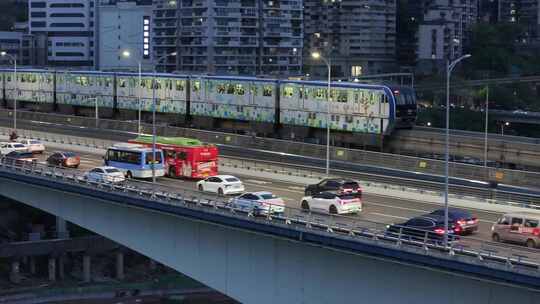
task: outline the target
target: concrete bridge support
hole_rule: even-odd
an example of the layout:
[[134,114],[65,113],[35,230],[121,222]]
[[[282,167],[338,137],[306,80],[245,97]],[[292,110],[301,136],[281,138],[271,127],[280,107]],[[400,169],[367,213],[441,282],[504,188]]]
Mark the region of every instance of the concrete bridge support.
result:
[[[7,178],[0,178],[0,193],[12,199],[56,215],[102,235],[199,281],[245,304],[296,303],[324,304],[329,303],[356,303],[360,300],[365,303],[394,304],[398,301],[402,303],[424,303],[435,298],[438,304],[460,304],[464,303],[505,304],[509,303],[540,304],[540,291],[509,284],[469,276],[465,273],[444,272],[437,268],[430,268],[375,256],[357,254],[275,237],[142,208],[138,208],[117,204],[97,198],[21,182]],[[83,260],[85,282],[90,280],[90,256],[86,255]]]
[[48,275],[49,281],[53,282],[56,281],[56,259],[55,257],[49,257],[48,262]]
[[118,280],[122,280],[125,278],[124,271],[124,253],[120,251],[119,251],[117,252],[116,253],[116,277]]
[[83,280],[86,284],[87,283],[91,281],[91,256],[87,254],[86,253],[83,257]]
[[20,274],[20,264],[19,260],[16,259],[11,261],[11,268],[9,278],[11,282],[15,284],[19,284],[20,282],[21,277]]

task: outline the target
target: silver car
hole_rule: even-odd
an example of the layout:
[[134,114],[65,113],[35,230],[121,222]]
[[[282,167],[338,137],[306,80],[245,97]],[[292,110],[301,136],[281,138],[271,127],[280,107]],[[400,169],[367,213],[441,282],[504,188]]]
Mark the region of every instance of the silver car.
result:
[[522,244],[532,248],[536,248],[540,247],[540,214],[528,212],[519,212],[517,213],[508,213],[503,215],[491,228],[493,241],[500,242],[506,242]]

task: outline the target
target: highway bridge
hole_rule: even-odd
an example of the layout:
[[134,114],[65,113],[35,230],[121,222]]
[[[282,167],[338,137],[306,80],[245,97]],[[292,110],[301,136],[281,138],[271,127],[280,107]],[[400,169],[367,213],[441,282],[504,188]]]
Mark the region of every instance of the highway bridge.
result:
[[[468,291],[467,299],[475,298],[480,303],[496,303],[506,295],[522,297],[523,303],[535,303],[539,297],[537,290],[539,252],[512,246],[489,243],[489,226],[499,216],[499,212],[477,211],[481,224],[480,233],[472,238],[466,238],[451,248],[441,248],[430,244],[414,243],[387,237],[383,231],[386,224],[426,212],[437,205],[412,199],[396,198],[373,194],[365,195],[366,209],[359,217],[329,217],[317,214],[303,214],[296,209],[301,195],[298,185],[269,179],[269,173],[258,176],[241,176],[250,190],[270,190],[286,199],[288,208],[286,215],[270,218],[254,218],[239,210],[233,210],[215,197],[194,192],[194,183],[162,178],[156,187],[143,182],[133,182],[117,187],[89,183],[80,178],[81,172],[40,167],[23,169],[3,166],[0,170],[0,185],[2,193],[19,201],[60,216],[145,254],[245,303],[271,303],[278,301],[288,303],[337,303],[351,301],[359,295],[346,291],[351,289],[378,303],[394,303],[397,297],[416,303],[443,292],[448,292],[448,286],[453,286],[452,295]],[[83,148],[87,150],[83,155],[83,170],[101,164],[98,150]],[[482,271],[480,275],[469,272],[479,266],[504,270],[503,278],[494,278]],[[380,282],[387,282],[388,295],[377,295],[374,290]],[[517,273],[533,280],[516,283],[511,278]],[[445,303],[462,303],[466,299],[456,295]],[[458,261],[466,263],[458,270],[445,264]],[[419,264],[409,259],[407,253],[423,257]],[[340,242],[359,242],[353,250]],[[443,260],[429,264],[425,256]],[[389,249],[397,250],[399,255],[387,253]],[[486,302],[489,293],[497,295]],[[404,285],[402,276],[411,280]],[[69,148],[67,142],[57,147]],[[53,182],[45,186],[38,183]]]

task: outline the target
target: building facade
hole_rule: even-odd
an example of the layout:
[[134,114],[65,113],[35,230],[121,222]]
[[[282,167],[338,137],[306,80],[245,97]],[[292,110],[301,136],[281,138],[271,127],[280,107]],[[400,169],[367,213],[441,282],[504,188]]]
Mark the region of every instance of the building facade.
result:
[[97,46],[96,66],[101,70],[114,70],[137,71],[139,63],[141,63],[141,68],[146,71],[153,70],[152,52],[151,48],[152,44],[151,30],[152,22],[152,1],[141,1],[137,2],[133,1],[101,0],[98,7]]
[[312,52],[317,51],[330,60],[332,67],[332,76],[340,78],[352,78],[364,75],[395,71],[396,65],[396,23],[397,7],[396,0],[344,0],[338,1],[316,0],[304,0],[305,12],[305,30],[304,51],[306,70],[311,77],[320,78],[327,74],[326,65],[317,60],[313,60],[310,56]]
[[425,2],[423,18],[418,27],[417,52],[417,66],[420,70],[429,69],[443,65],[448,60],[456,59],[464,54],[464,50],[469,43],[469,39],[473,25],[477,22],[478,16],[478,4],[477,0],[463,0],[459,1],[445,0],[433,0]]
[[500,22],[514,23],[522,25],[526,30],[525,37],[522,37],[522,39],[536,40],[540,40],[540,0],[498,0],[498,10],[499,14],[498,18]]
[[29,34],[44,35],[47,37],[47,64],[50,66],[56,66],[82,68],[94,68],[95,46],[95,13],[96,1],[92,0],[29,0]]
[[178,23],[177,13],[179,4],[182,0],[153,0],[153,20],[151,24],[151,53],[152,59],[158,71],[166,72],[170,72],[177,69],[177,57],[175,56],[177,45],[177,33],[180,29]]
[[300,75],[302,66],[303,28],[302,0],[179,0],[178,11],[178,70],[184,72],[207,73],[221,75],[255,75],[279,77],[294,76]]
[[[41,35],[31,35],[24,32],[14,32],[0,31],[0,50],[5,52],[17,59],[17,66],[34,67],[42,67],[46,65],[46,38]],[[11,58],[6,57],[0,59],[3,65],[12,65]]]

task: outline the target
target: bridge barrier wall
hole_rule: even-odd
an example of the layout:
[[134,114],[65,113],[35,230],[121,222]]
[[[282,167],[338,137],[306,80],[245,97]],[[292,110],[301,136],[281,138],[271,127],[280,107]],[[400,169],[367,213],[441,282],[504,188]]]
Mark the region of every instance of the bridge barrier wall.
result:
[[[422,303],[427,299],[437,298],[438,303],[455,304],[469,302],[492,304],[507,303],[511,300],[525,304],[536,304],[540,296],[539,267],[525,256],[504,258],[493,252],[474,251],[489,246],[489,242],[482,242],[467,248],[446,248],[425,242],[416,247],[415,243],[400,237],[389,237],[365,220],[342,226],[347,217],[326,217],[324,222],[319,222],[310,214],[295,213],[258,217],[250,216],[249,212],[228,206],[219,201],[199,197],[185,199],[190,195],[164,192],[166,188],[149,190],[136,184],[114,185],[89,182],[79,179],[76,171],[36,167],[17,167],[1,165],[0,170],[0,190],[8,197],[59,216],[105,236],[127,247],[138,251],[244,303],[354,303],[359,295],[368,302],[394,304],[397,298],[406,303]],[[359,252],[353,254],[343,244],[354,244]],[[502,255],[512,248],[498,243]],[[454,272],[444,267],[458,267],[463,271]],[[388,259],[390,253],[399,253],[399,258]],[[421,259],[421,266],[406,259]],[[473,276],[473,270],[483,273],[480,277]],[[504,278],[504,282],[498,281],[496,277]]]
[[[326,147],[322,145],[309,144],[305,143],[266,138],[260,138],[249,136],[161,125],[157,126],[157,134],[164,136],[173,136],[194,137],[206,142],[268,150],[313,157],[324,159],[326,155]],[[355,162],[368,165],[425,173],[444,175],[444,161],[393,154],[343,148],[339,147],[331,147],[331,159]],[[498,181],[502,183],[534,187],[540,187],[540,173],[533,172],[493,168],[451,162],[449,168],[451,176],[469,179]],[[18,111],[18,119],[49,122],[51,123],[78,126],[83,126],[93,129],[96,125],[95,119],[86,117]],[[137,132],[137,122],[99,119],[98,125],[101,130],[131,132],[134,136]],[[7,118],[11,117],[12,112],[4,110],[0,112],[0,117]],[[151,133],[151,125],[142,123],[144,133]],[[98,137],[101,135],[89,132],[88,136]]]

